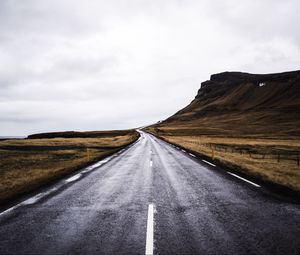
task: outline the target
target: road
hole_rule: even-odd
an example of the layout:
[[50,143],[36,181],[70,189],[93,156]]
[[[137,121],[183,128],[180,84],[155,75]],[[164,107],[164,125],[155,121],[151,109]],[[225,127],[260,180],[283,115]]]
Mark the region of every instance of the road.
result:
[[274,195],[263,187],[256,186],[190,155],[146,133],[142,133],[138,142],[122,152],[53,185],[0,214],[0,254],[146,254],[223,254],[300,254],[300,207]]

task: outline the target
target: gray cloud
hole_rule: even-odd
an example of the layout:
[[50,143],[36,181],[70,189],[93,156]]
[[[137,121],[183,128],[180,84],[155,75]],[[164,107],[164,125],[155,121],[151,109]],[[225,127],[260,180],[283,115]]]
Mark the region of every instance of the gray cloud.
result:
[[0,135],[20,135],[38,132],[61,130],[83,130],[128,128],[158,121],[169,116],[190,102],[196,94],[200,82],[209,78],[210,74],[230,70],[238,70],[259,73],[276,72],[298,69],[300,62],[300,33],[296,25],[300,23],[300,2],[295,0],[253,0],[249,1],[227,0],[176,0],[157,1],[143,0],[122,1],[118,0],[107,1],[57,0],[1,0],[0,5]]

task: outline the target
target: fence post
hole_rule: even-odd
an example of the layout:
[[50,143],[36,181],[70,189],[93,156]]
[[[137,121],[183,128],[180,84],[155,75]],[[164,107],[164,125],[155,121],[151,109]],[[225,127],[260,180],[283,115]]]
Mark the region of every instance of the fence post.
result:
[[211,155],[212,159],[213,161],[215,157],[215,151],[216,150],[212,149],[212,157]]
[[297,155],[297,163],[298,167],[300,163],[299,160],[299,155]]
[[278,154],[277,161],[278,162],[280,162],[280,154]]
[[87,161],[91,160],[90,159],[90,152],[88,147],[86,150]]

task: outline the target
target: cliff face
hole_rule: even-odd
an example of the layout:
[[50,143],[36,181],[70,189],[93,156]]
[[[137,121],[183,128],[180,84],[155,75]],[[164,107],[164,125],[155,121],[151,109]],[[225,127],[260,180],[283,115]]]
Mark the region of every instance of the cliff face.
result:
[[192,130],[198,134],[228,134],[232,132],[241,135],[253,135],[296,136],[300,136],[300,71],[273,74],[253,74],[237,72],[226,72],[212,75],[210,79],[202,83],[197,95],[190,105],[181,110],[160,124],[158,125],[163,127]]

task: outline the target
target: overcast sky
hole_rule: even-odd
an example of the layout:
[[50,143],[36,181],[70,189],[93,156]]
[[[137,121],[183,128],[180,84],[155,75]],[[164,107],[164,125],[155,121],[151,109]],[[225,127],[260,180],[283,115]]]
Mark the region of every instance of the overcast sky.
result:
[[31,133],[64,130],[93,130],[129,128],[151,123],[164,119],[184,107],[195,97],[201,82],[208,79],[212,73],[233,70],[260,73],[279,72],[300,69],[300,0],[294,0],[116,0],[102,1],[82,0],[0,0],[0,135],[26,135]]

